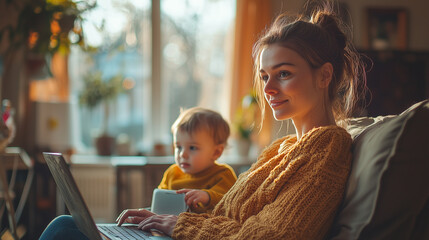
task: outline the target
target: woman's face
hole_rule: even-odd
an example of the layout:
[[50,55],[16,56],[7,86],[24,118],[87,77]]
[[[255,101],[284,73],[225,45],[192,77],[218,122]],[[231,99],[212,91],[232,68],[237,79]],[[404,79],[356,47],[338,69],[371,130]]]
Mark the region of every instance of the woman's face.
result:
[[266,99],[273,111],[274,118],[278,120],[285,120],[290,118],[295,121],[304,121],[307,119],[311,119],[320,105],[323,104],[323,90],[317,86],[317,79],[320,75],[317,70],[312,69],[305,59],[296,52],[279,44],[268,45],[262,52],[260,60],[260,78],[264,84],[264,94]]

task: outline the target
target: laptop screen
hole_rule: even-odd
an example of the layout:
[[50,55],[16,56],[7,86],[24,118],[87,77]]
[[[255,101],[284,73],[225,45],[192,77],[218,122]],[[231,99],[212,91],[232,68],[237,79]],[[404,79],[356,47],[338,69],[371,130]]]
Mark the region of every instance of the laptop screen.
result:
[[60,153],[45,153],[44,151],[43,155],[62,197],[76,224],[80,231],[86,235],[90,239],[102,239],[90,213],[86,205],[74,179],[64,158]]

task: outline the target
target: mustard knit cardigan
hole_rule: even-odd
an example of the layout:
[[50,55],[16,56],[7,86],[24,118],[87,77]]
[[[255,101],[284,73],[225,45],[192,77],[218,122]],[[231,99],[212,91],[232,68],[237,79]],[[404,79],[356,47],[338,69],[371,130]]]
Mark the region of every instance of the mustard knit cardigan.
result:
[[240,175],[236,183],[223,197],[211,214],[204,214],[184,213],[180,214],[172,235],[173,239],[323,239],[331,226],[335,213],[341,202],[351,163],[351,137],[344,129],[336,126],[328,126],[314,129],[306,133],[298,142],[296,136],[287,136],[277,140],[263,151],[258,160],[248,171]]

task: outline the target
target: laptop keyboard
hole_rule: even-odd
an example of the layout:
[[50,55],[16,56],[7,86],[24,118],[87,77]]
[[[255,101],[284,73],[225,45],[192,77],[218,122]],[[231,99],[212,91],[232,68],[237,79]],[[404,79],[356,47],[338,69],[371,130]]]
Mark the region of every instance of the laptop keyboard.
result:
[[124,239],[128,240],[137,239],[150,239],[151,235],[150,233],[139,230],[135,227],[121,227],[114,225],[110,225],[106,226],[100,225],[102,226],[97,226],[101,232],[102,232],[110,237],[114,237],[118,239]]

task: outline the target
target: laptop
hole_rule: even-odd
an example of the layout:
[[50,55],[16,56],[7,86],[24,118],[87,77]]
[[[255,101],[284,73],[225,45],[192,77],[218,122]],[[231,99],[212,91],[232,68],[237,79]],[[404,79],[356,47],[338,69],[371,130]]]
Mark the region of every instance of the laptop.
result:
[[46,162],[62,197],[79,230],[91,240],[110,239],[171,239],[170,237],[164,236],[153,236],[151,233],[142,231],[137,229],[135,224],[128,224],[118,227],[115,223],[107,224],[95,224],[93,219],[81,194],[65,160],[61,153],[48,153],[44,152],[43,155]]

